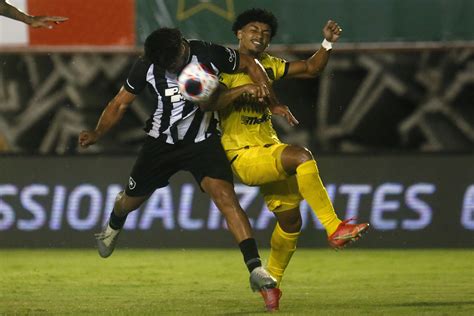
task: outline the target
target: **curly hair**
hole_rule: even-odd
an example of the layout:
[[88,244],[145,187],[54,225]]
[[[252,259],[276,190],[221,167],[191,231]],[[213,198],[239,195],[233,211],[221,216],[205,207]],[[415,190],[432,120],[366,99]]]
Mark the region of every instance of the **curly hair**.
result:
[[174,62],[175,62],[180,52],[183,38],[179,29],[175,28],[161,28],[154,31],[146,38],[144,46],[145,53],[145,57],[162,68],[166,69]]
[[276,17],[269,11],[262,9],[257,8],[253,8],[240,13],[237,17],[233,24],[232,30],[236,36],[238,34],[236,33],[248,24],[252,22],[260,22],[269,25],[271,29],[271,39],[276,35],[278,27],[278,21]]

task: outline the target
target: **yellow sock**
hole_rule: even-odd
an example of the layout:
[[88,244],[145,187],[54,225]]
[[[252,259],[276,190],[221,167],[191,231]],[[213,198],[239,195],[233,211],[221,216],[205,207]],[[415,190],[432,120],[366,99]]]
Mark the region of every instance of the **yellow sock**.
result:
[[290,233],[284,232],[281,228],[277,222],[271,238],[271,249],[268,262],[267,269],[272,276],[276,278],[278,283],[276,287],[279,287],[285,270],[292,256],[296,249],[297,242],[300,232]]
[[320,178],[318,168],[315,160],[310,160],[298,166],[296,170],[296,177],[300,192],[303,197],[308,203],[319,220],[326,230],[328,236],[332,234],[337,228],[341,221],[337,216],[335,212],[326,190]]

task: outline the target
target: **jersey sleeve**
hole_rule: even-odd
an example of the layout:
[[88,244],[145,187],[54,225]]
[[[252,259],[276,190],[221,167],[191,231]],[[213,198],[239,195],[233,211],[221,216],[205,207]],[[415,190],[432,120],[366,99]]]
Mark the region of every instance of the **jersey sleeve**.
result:
[[209,49],[211,60],[212,63],[218,68],[220,72],[232,73],[236,72],[239,68],[239,64],[240,58],[239,52],[233,49],[226,47],[214,44],[211,43]]
[[146,79],[148,70],[151,64],[143,58],[139,58],[134,64],[131,69],[127,78],[124,83],[124,89],[133,94],[137,95],[145,88],[147,83]]
[[234,75],[232,75],[225,73],[220,73],[219,78],[219,82],[229,89],[233,87],[232,84]]
[[275,80],[281,79],[282,78],[286,75],[288,71],[289,63],[285,60],[284,59],[272,56],[272,62],[275,75]]

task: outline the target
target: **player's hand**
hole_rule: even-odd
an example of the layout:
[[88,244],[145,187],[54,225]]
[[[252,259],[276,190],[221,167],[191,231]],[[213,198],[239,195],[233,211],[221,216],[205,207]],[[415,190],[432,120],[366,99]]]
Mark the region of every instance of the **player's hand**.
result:
[[261,102],[263,102],[265,98],[269,96],[270,94],[269,90],[267,86],[262,84],[247,84],[243,86],[245,90],[244,94],[250,95],[252,97],[260,101]]
[[53,28],[53,24],[59,24],[63,22],[68,20],[68,18],[67,17],[53,16],[32,16],[29,24],[31,27],[38,28],[46,28],[51,29]]
[[274,105],[270,107],[270,109],[273,115],[276,115],[284,117],[290,125],[290,126],[294,126],[298,124],[299,124],[298,120],[295,118],[289,109],[287,105],[277,104],[279,105]]
[[335,21],[329,20],[323,28],[323,30],[322,30],[324,38],[328,41],[333,43],[337,41],[342,33],[342,29]]
[[247,105],[251,109],[256,112],[262,112],[262,110],[266,109],[268,105],[267,99],[269,98],[270,92],[267,86],[265,85],[256,84],[252,83],[253,84],[247,84],[242,86],[244,90],[239,99]]
[[97,132],[93,131],[82,131],[79,136],[78,141],[79,145],[84,148],[86,148],[91,145],[95,144],[99,138],[99,136]]

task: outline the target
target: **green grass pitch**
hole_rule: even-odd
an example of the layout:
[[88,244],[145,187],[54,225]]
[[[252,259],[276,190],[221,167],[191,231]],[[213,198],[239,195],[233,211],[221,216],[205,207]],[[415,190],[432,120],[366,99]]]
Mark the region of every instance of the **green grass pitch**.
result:
[[[110,258],[101,260],[95,250],[0,250],[0,315],[20,314],[119,315],[239,315],[258,314],[263,312],[263,302],[260,296],[250,291],[247,272],[237,248],[226,250],[127,250],[118,248]],[[280,302],[280,315],[474,315],[474,250],[363,250],[349,249],[342,251],[299,249],[295,254],[282,284],[283,296]],[[269,251],[261,251],[262,258],[266,258]]]

